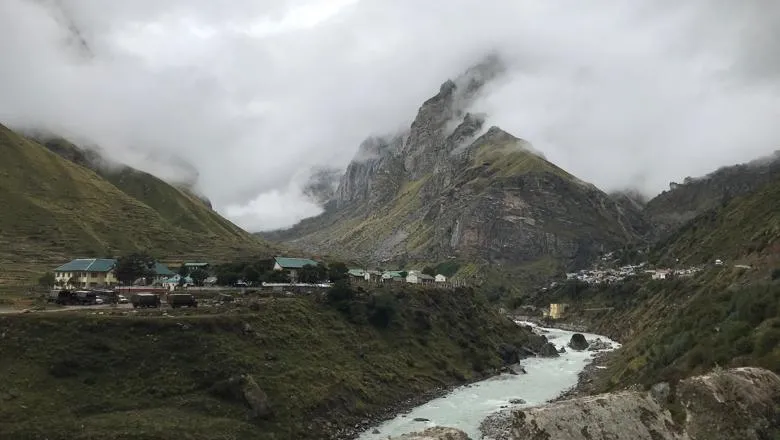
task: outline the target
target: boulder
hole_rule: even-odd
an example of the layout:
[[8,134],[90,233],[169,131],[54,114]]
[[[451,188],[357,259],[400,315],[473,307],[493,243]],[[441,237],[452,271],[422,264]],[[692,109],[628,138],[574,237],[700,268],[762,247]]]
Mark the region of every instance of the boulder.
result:
[[405,434],[398,437],[393,437],[389,440],[471,440],[466,433],[456,429],[443,427],[435,427],[424,430],[422,432]]
[[524,404],[527,402],[523,399],[517,398],[515,398],[508,401],[512,404]]
[[572,336],[568,345],[572,349],[580,351],[587,349],[589,345],[586,339],[583,334],[579,333],[572,334]]
[[665,382],[661,382],[656,384],[651,387],[650,392],[652,397],[659,402],[663,404],[668,402],[671,394],[671,388],[669,383]]
[[511,344],[504,343],[499,346],[498,351],[499,354],[505,364],[509,365],[518,363],[520,360],[520,353],[517,347]]
[[538,354],[542,357],[559,357],[559,353],[554,344],[548,342],[542,346]]
[[248,408],[248,418],[253,419],[265,419],[273,416],[273,412],[268,398],[266,394],[257,383],[251,375],[246,375],[233,376],[226,380],[218,382],[211,387],[210,392],[220,397],[244,403]]
[[561,347],[558,351],[559,355],[560,354],[566,353],[566,351],[565,347],[561,346]]
[[595,351],[611,349],[611,344],[605,341],[603,341],[599,338],[598,338],[593,341],[590,342],[588,347],[588,351]]

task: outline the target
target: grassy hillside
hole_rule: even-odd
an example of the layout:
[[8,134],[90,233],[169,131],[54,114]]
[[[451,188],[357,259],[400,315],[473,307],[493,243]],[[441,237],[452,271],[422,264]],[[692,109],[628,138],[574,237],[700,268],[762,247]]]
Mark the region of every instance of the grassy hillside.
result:
[[269,253],[268,246],[220,217],[197,199],[151,176],[131,170],[114,174],[108,179],[85,167],[65,159],[0,125],[0,152],[4,160],[0,163],[0,215],[0,291],[11,291],[28,284],[43,272],[77,256],[105,256],[131,250],[148,250],[161,258],[175,259],[190,258],[219,260],[247,254]]
[[[535,346],[541,339],[497,314],[470,291],[403,289],[360,296],[343,307],[318,302],[313,298],[258,298],[251,307],[239,307],[229,312],[173,312],[174,317],[140,313],[95,315],[63,312],[0,316],[3,335],[0,341],[0,437],[19,439],[169,439],[174,432],[178,439],[321,439],[340,428],[353,427],[366,416],[418,394],[487,374],[503,364],[498,351],[500,343]],[[249,375],[267,395],[274,414],[269,418],[248,419],[246,402],[219,389],[225,381],[238,375]]]
[[[723,206],[696,218],[654,249],[650,257],[664,267],[679,258],[681,267],[704,263],[704,270],[694,277],[665,280],[636,279],[615,285],[594,287],[576,283],[565,284],[555,291],[542,293],[534,300],[539,305],[555,302],[573,303],[572,318],[588,322],[593,330],[619,338],[625,342],[623,349],[617,352],[602,378],[601,389],[609,389],[637,382],[649,384],[666,379],[676,379],[704,372],[715,366],[735,366],[756,365],[780,372],[780,263],[778,256],[780,225],[776,207],[780,199],[780,181],[775,181],[745,196],[733,199]],[[725,260],[723,267],[711,263],[716,257]],[[608,310],[594,310],[605,307],[613,308]],[[750,265],[749,269],[735,265]]]

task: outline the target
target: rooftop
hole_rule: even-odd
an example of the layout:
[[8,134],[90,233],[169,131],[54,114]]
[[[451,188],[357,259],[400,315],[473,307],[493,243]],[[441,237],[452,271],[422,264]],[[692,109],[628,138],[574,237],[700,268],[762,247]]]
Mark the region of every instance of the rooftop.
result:
[[299,269],[307,265],[317,266],[319,264],[317,262],[309,259],[301,258],[275,257],[276,263],[283,268],[290,269]]
[[54,272],[108,272],[113,269],[116,264],[116,260],[112,259],[75,259],[55,269]]

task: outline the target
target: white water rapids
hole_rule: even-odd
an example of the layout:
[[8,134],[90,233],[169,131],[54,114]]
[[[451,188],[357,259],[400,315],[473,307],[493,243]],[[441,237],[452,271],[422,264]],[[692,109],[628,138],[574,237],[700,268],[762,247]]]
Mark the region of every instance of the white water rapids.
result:
[[[473,439],[480,439],[479,425],[487,416],[504,408],[534,406],[550,401],[577,384],[578,375],[591,360],[596,352],[571,350],[567,346],[567,352],[562,354],[557,358],[529,358],[521,362],[527,374],[514,375],[504,374],[469,385],[457,388],[448,394],[415,408],[410,412],[398,416],[366,431],[360,436],[358,440],[377,440],[423,430],[428,427],[441,426],[456,428],[464,431]],[[565,346],[575,332],[553,329],[535,327],[535,331],[543,333],[557,348]],[[589,342],[597,338],[610,343],[613,349],[618,348],[619,344],[605,337],[593,334],[583,333]],[[509,402],[513,399],[522,399],[527,403],[514,405]],[[414,421],[415,418],[428,419],[424,422]],[[380,430],[378,434],[373,434],[374,429]]]

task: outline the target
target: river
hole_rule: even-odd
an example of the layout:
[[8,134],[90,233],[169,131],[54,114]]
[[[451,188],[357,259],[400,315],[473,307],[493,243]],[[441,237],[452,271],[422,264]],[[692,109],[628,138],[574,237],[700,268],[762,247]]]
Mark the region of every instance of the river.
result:
[[[591,360],[595,352],[584,351],[579,352],[568,349],[557,358],[529,358],[521,362],[527,373],[518,375],[503,374],[470,385],[457,388],[448,394],[415,408],[410,412],[396,417],[366,431],[360,436],[358,440],[376,440],[385,439],[389,436],[397,436],[435,426],[446,426],[462,430],[475,440],[480,438],[479,425],[487,416],[504,408],[532,406],[550,401],[577,384],[578,375]],[[544,335],[559,348],[566,345],[574,332],[536,327],[536,331],[544,331]],[[598,338],[611,343],[613,348],[617,348],[621,345],[601,335],[583,333],[588,341]],[[523,399],[525,404],[510,404],[511,399]],[[429,420],[424,422],[414,421],[415,418]],[[379,434],[373,434],[373,429],[379,429]]]

